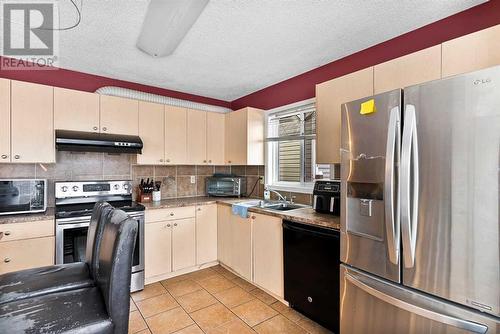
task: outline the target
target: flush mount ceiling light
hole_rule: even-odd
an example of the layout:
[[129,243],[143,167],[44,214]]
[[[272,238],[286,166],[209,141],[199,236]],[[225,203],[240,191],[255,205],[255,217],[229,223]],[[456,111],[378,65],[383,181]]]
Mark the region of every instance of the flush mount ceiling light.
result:
[[161,57],[171,55],[201,14],[209,0],[151,0],[145,18],[139,38],[137,43],[137,47],[149,55],[156,57]]

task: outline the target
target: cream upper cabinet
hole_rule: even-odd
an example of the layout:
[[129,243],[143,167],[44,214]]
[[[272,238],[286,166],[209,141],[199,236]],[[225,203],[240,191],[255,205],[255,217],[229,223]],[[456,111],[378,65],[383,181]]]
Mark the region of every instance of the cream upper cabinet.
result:
[[171,255],[172,241],[172,231],[171,227],[172,222],[168,221],[162,221],[158,222],[145,223],[145,277],[148,278],[166,274],[172,271]]
[[6,163],[11,162],[11,152],[10,141],[11,133],[10,129],[11,123],[10,116],[11,110],[10,103],[11,99],[10,92],[10,80],[4,79],[0,79],[0,142],[0,163]]
[[160,164],[164,162],[165,147],[164,132],[164,128],[165,124],[164,119],[164,105],[140,101],[139,104],[139,135],[143,142],[143,147],[142,154],[137,154],[137,164]]
[[171,221],[172,227],[172,270],[175,271],[195,266],[196,262],[196,245],[195,218],[189,218],[187,219],[175,220]]
[[54,90],[54,128],[67,130],[91,132],[99,132],[99,113],[100,115],[99,94],[73,90],[55,87]]
[[400,57],[378,65],[374,66],[374,93],[377,94],[392,90],[426,82],[439,79],[441,78],[441,45],[437,45],[411,54]]
[[53,87],[17,81],[11,81],[11,148],[12,162],[29,163],[55,163],[54,121],[53,116]]
[[497,65],[500,65],[500,24],[493,27],[460,37],[446,42],[442,44],[442,51],[443,77],[446,77],[469,72]]
[[211,205],[202,205],[197,207],[196,212],[196,261],[197,265],[217,261],[218,254],[217,253],[218,232],[217,225],[217,207],[216,203]]
[[165,162],[168,164],[180,164],[187,163],[187,113],[186,108],[171,106],[165,106]]
[[316,149],[316,162],[321,164],[340,163],[340,158],[341,104],[372,95],[374,90],[373,66],[320,84],[316,85],[317,130]]
[[280,218],[254,213],[252,216],[253,255],[254,266],[253,277],[256,284],[278,296],[284,298],[283,246],[283,241],[282,222]]
[[223,165],[226,163],[225,160],[225,114],[212,112],[207,112],[207,129],[206,138],[207,146],[207,160],[208,164],[217,165]]
[[233,165],[264,165],[264,114],[263,110],[248,107],[226,114],[226,163]]
[[100,122],[101,132],[115,134],[134,135],[138,135],[139,131],[138,126],[139,101],[120,97],[102,95],[100,98]]
[[199,110],[187,109],[187,163],[192,164],[199,165],[208,163],[207,162],[207,112]]

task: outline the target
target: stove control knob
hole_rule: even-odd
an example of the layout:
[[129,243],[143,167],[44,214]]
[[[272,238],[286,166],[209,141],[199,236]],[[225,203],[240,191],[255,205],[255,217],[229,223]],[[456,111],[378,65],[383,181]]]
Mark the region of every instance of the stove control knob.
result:
[[120,187],[119,184],[116,184],[112,187],[116,190],[119,190]]
[[75,193],[76,192],[79,190],[79,187],[77,186],[73,186],[72,189]]
[[125,190],[128,190],[130,186],[129,184],[124,184],[123,187]]
[[61,189],[62,192],[67,192],[68,191],[68,187],[66,186],[62,186]]

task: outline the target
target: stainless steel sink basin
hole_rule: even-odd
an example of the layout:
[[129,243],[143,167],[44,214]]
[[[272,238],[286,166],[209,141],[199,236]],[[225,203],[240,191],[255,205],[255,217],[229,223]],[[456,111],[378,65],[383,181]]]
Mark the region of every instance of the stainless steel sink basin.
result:
[[276,204],[269,204],[264,206],[265,209],[279,211],[286,211],[298,209],[307,207],[308,206],[304,205],[289,203],[278,203]]

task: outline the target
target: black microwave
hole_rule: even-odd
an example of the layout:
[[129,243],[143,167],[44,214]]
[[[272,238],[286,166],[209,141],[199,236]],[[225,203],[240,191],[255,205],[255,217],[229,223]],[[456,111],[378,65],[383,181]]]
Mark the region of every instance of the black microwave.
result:
[[0,215],[28,213],[45,212],[47,207],[47,179],[0,179]]

